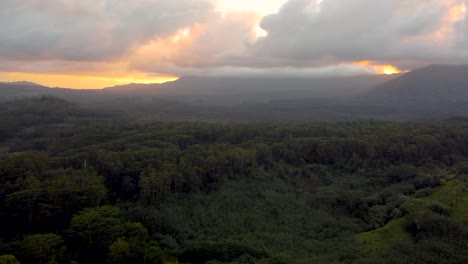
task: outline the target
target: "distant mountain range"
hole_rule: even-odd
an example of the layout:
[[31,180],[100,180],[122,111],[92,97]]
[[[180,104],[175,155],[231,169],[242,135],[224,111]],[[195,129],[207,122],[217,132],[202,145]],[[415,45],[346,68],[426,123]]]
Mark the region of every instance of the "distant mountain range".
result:
[[302,98],[317,98],[346,97],[358,94],[371,89],[377,85],[393,79],[398,76],[382,75],[375,76],[361,76],[329,78],[272,78],[245,78],[223,77],[184,77],[176,81],[160,84],[130,84],[106,88],[99,90],[79,90],[59,88],[50,88],[31,83],[20,82],[14,83],[0,83],[0,96],[27,96],[41,94],[51,95],[66,98],[70,100],[80,100],[87,96],[91,97],[102,96],[125,96],[136,97],[141,96],[190,102],[197,102],[201,101],[213,104],[231,104],[265,102],[276,100]]
[[403,120],[412,119],[445,118],[453,116],[468,116],[468,65],[433,65],[404,74],[313,79],[301,78],[241,78],[185,77],[173,82],[161,84],[131,84],[96,90],[79,90],[59,88],[50,88],[28,82],[0,83],[0,100],[4,100],[43,95],[58,97],[86,106],[111,110],[120,110],[126,112],[135,112],[171,118],[175,116],[185,119],[219,120],[296,121],[348,119],[396,119]]
[[143,95],[158,96],[164,98],[186,101],[202,101],[210,103],[231,104],[265,102],[284,99],[307,98],[319,98],[344,97],[358,94],[371,89],[377,85],[396,78],[398,76],[380,75],[375,76],[360,76],[328,78],[257,78],[251,77],[247,78],[225,77],[184,77],[176,81],[166,83],[159,85],[147,84],[132,84],[107,88],[103,91],[112,94]]

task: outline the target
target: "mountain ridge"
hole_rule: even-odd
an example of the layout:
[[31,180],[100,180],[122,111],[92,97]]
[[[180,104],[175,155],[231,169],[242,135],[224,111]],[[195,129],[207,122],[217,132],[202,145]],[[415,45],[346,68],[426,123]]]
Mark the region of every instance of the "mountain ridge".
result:
[[[19,84],[3,83],[3,87],[9,87],[11,95],[16,91],[19,96],[28,95],[33,92],[56,96],[87,95],[95,96],[99,95],[114,96],[146,96],[157,97],[187,101],[207,101],[212,103],[233,104],[248,102],[264,102],[287,98],[293,98],[316,97],[321,98],[345,96],[355,94],[370,89],[376,85],[392,79],[397,76],[377,75],[325,78],[286,78],[250,77],[243,78],[233,77],[199,77],[187,76],[174,81],[161,84],[147,84],[135,83],[97,89],[84,89],[52,88],[43,86],[27,86],[32,89],[39,87],[43,90],[29,90],[25,92],[21,89],[13,89]],[[2,96],[3,89],[0,89],[0,96]]]
[[447,65],[437,64],[417,69],[385,83],[379,85],[375,88],[364,94],[363,98],[369,101],[379,104],[395,104],[399,105],[418,104],[449,103],[461,103],[468,102],[468,65]]

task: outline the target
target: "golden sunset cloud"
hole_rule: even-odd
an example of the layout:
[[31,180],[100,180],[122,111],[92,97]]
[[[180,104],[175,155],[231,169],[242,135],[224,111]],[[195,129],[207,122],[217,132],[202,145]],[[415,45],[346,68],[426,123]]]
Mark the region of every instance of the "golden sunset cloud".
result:
[[[189,73],[222,72],[224,68],[241,73],[266,72],[270,69],[288,68],[303,69],[337,68],[337,75],[347,75],[350,71],[358,73],[393,74],[408,71],[398,68],[402,61],[416,61],[418,65],[468,61],[467,6],[464,0],[433,0],[425,2],[416,0],[385,0],[380,1],[362,0],[319,0],[299,1],[275,0],[190,0],[112,2],[104,6],[102,1],[87,1],[65,4],[58,0],[52,0],[40,5],[34,1],[21,4],[17,1],[4,2],[2,9],[9,19],[18,23],[0,26],[0,34],[7,37],[3,38],[0,47],[0,81],[29,81],[53,87],[88,88],[99,88],[132,82],[141,83],[159,83],[176,79]],[[365,12],[370,5],[374,12]]]
[[403,73],[408,71],[398,69],[397,67],[392,65],[386,64],[379,64],[369,60],[363,60],[365,61],[360,61],[352,62],[353,65],[362,66],[366,67],[373,70],[376,74],[387,74],[387,75]]

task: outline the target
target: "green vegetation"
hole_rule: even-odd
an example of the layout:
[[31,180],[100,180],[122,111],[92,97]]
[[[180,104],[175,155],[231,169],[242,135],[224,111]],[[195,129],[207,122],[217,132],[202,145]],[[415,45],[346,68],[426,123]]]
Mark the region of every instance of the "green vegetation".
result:
[[0,264],[19,264],[18,260],[15,257],[11,255],[3,255],[1,256],[0,257]]
[[419,214],[424,217],[431,214],[431,212],[446,216],[465,224],[468,217],[468,212],[467,208],[468,202],[468,193],[465,184],[459,180],[451,180],[432,191],[431,195],[421,198],[412,198],[403,204],[404,208],[408,211],[404,217],[392,220],[384,226],[375,230],[359,234],[358,237],[362,242],[365,250],[368,251],[378,250],[386,245],[390,242],[401,241],[411,242],[413,239],[410,232],[404,228],[410,218]]
[[412,242],[412,236],[404,228],[405,222],[403,218],[399,219],[395,219],[386,224],[385,226],[377,229],[359,234],[358,235],[359,240],[362,242],[363,249],[367,252],[377,250],[382,248],[386,245],[393,242]]
[[162,122],[156,121],[132,122],[108,115],[97,115],[53,98],[16,101],[15,107],[0,107],[0,116],[15,124],[13,133],[7,125],[0,139],[0,254],[0,263],[163,263],[455,263],[468,263],[468,201],[466,160],[468,156],[468,120],[462,119],[425,123],[404,123],[371,121],[297,124],[230,124]]

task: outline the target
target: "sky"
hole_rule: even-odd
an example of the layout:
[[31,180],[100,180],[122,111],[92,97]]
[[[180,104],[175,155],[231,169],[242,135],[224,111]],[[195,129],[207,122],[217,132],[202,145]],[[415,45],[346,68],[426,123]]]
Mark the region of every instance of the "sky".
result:
[[0,82],[29,81],[52,87],[83,88],[100,88],[129,83],[159,83],[174,80],[183,76],[236,76],[301,77],[344,76],[368,74],[389,74],[407,71],[431,64],[468,64],[468,20],[466,16],[467,0],[234,0],[0,0]]

